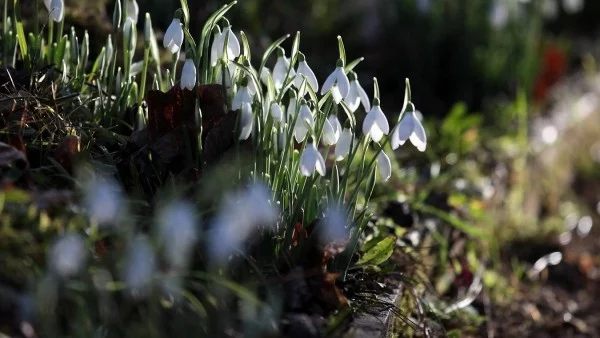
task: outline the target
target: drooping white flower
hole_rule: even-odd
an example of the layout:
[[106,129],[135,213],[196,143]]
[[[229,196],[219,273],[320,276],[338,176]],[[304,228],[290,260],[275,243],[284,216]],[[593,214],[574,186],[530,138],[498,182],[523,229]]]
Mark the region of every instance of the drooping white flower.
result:
[[377,162],[379,171],[383,181],[387,181],[391,176],[391,162],[389,158],[386,153],[382,150],[377,157]]
[[232,101],[231,109],[234,111],[237,110],[241,109],[242,105],[246,103],[252,104],[253,100],[253,96],[248,87],[247,77],[243,82],[241,86],[238,90]]
[[139,7],[136,1],[137,0],[126,0],[125,7],[125,16],[131,18],[134,23],[137,24],[138,20],[139,11]]
[[244,140],[248,139],[252,132],[254,123],[254,116],[252,112],[252,108],[251,103],[247,102],[243,102],[241,106],[241,114],[240,121],[241,129],[239,139]]
[[[232,92],[232,80],[236,67],[234,63],[228,60],[226,61],[222,61],[217,68],[216,73],[215,82],[224,86],[228,95],[232,95],[231,90]],[[227,66],[224,65],[224,62],[226,62]],[[224,75],[223,73],[224,70]]]
[[325,145],[334,145],[338,142],[342,128],[337,116],[334,115],[330,115],[324,124],[323,129],[323,133],[322,140]]
[[123,280],[133,296],[137,298],[145,296],[151,287],[152,279],[156,271],[156,259],[154,250],[148,238],[144,235],[137,235],[132,241],[129,246],[125,261],[123,273]]
[[194,207],[191,203],[183,201],[178,201],[170,203],[160,211],[157,217],[157,236],[160,240],[168,263],[173,268],[181,269],[187,267],[187,263],[192,250],[197,238],[197,229],[198,219]]
[[[229,22],[225,19],[225,25],[222,32],[216,31],[214,35],[213,43],[211,47],[211,65],[214,66],[216,65],[218,60],[224,57],[228,60],[232,60],[240,55],[240,46],[239,41],[236,36],[231,29]],[[225,47],[225,42],[228,44]]]
[[167,29],[164,35],[163,42],[163,46],[169,50],[173,54],[177,53],[180,49],[183,43],[184,39],[184,33],[181,25],[180,18],[175,17]]
[[270,107],[270,111],[271,115],[276,122],[281,123],[285,123],[286,119],[281,107],[278,102],[272,102],[271,106]]
[[310,85],[314,92],[318,92],[318,86],[319,88],[318,82],[314,73],[310,67],[307,63],[305,57],[303,53],[298,53],[298,61],[299,63],[297,68],[294,82],[294,86],[299,89],[301,85],[303,80],[303,76],[306,77],[308,85]]
[[49,13],[49,16],[53,21],[58,22],[62,21],[62,20],[64,16],[64,0],[44,0],[44,3]]
[[297,119],[294,128],[294,136],[297,142],[301,142],[305,139],[306,135],[310,129],[314,128],[315,123],[313,115],[311,110],[303,99],[300,101],[302,101]]
[[75,275],[81,271],[87,258],[87,252],[84,239],[79,234],[69,234],[60,238],[54,243],[50,249],[48,257],[49,259],[49,267],[52,272],[63,278],[68,278]]
[[260,79],[261,81],[265,86],[268,85],[268,79],[271,74],[268,68],[267,67],[263,67],[261,70],[260,75]]
[[323,85],[321,89],[321,94],[324,95],[329,91],[331,91],[334,101],[338,104],[344,98],[348,95],[349,89],[349,82],[348,78],[345,73],[343,64],[342,60],[338,60],[335,70],[330,74]]
[[389,125],[386,117],[382,111],[379,105],[379,99],[374,99],[373,106],[368,113],[363,122],[363,133],[368,136],[370,136],[373,141],[378,142],[382,139],[383,135],[387,135],[389,132]]
[[563,0],[563,6],[565,10],[566,13],[570,14],[574,14],[581,11],[584,8],[585,2],[584,0]]
[[344,159],[349,153],[351,149],[351,144],[353,140],[354,136],[351,130],[345,127],[341,132],[340,136],[335,148],[335,153],[336,161],[340,161]]
[[289,59],[285,57],[285,52],[280,46],[277,50],[277,60],[273,69],[272,76],[274,85],[276,89],[282,88],[287,75],[289,69],[289,78],[294,80],[295,75],[295,71],[292,69],[290,69],[290,63]]
[[510,10],[506,1],[500,0],[494,0],[491,8],[489,14],[489,20],[492,27],[498,30],[505,28],[508,23],[510,16]]
[[187,59],[184,64],[181,75],[180,86],[181,89],[187,88],[189,90],[193,90],[196,85],[196,68],[193,59]]
[[348,95],[344,99],[344,101],[350,110],[354,113],[361,103],[366,111],[369,111],[371,108],[370,102],[367,94],[358,81],[356,74],[352,71],[349,76],[349,82],[350,80]]
[[84,204],[86,207],[87,213],[91,219],[101,226],[114,223],[122,209],[124,201],[122,191],[118,185],[112,180],[99,177],[95,177],[86,182],[83,189],[84,197]]
[[554,19],[558,16],[559,12],[559,5],[558,0],[541,0],[541,13],[544,18],[549,19]]
[[325,163],[323,157],[317,149],[314,143],[308,143],[305,148],[300,158],[299,163],[299,168],[302,175],[308,177],[313,175],[316,170],[321,176],[325,176]]
[[391,143],[392,149],[396,149],[408,140],[421,152],[425,151],[427,142],[427,139],[425,131],[421,123],[417,117],[414,110],[410,112],[406,112],[396,128],[395,129],[392,135]]
[[264,226],[271,227],[275,225],[279,217],[279,210],[274,202],[272,193],[264,183],[254,183],[250,186],[237,192],[226,195],[219,212],[213,221],[212,227],[213,231],[209,234],[210,240],[208,249],[211,260],[217,264],[224,262],[231,253],[242,249],[242,244],[254,229],[259,226]]
[[290,96],[288,105],[286,109],[286,113],[287,121],[292,121],[296,113],[296,110],[298,106],[298,100],[297,98],[294,90],[290,90]]

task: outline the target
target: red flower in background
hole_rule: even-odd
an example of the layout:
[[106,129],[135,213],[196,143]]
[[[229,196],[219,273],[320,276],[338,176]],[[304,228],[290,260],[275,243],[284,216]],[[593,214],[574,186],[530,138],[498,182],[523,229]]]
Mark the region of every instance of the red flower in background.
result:
[[543,52],[542,61],[543,62],[541,70],[536,80],[534,87],[534,98],[537,103],[540,103],[544,101],[549,91],[556,82],[558,82],[566,70],[566,54],[563,49],[555,45],[548,45]]

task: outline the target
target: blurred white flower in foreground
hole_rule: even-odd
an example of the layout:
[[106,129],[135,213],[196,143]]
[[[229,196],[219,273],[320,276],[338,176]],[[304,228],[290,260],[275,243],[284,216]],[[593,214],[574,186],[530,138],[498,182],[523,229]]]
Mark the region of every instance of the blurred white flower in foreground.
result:
[[565,10],[568,14],[574,14],[581,11],[584,8],[585,2],[584,0],[563,0],[563,6]]
[[64,0],[44,0],[44,3],[49,13],[49,16],[53,21],[58,22],[62,21],[62,20],[64,16]]
[[173,201],[159,211],[157,218],[157,236],[162,244],[162,248],[166,259],[172,268],[182,269],[187,267],[189,258],[198,236],[198,218],[193,204],[183,201]]
[[100,226],[114,223],[122,210],[124,200],[121,188],[117,184],[114,180],[96,176],[85,182],[83,191],[84,193],[84,202],[89,216],[93,221],[97,222]]
[[348,237],[348,226],[347,228],[348,212],[342,206],[335,204],[330,204],[325,210],[323,219],[320,222],[319,233],[319,239],[321,243],[326,244],[347,239]]
[[351,130],[346,128],[341,131],[340,136],[335,148],[335,153],[336,161],[340,161],[344,159],[349,153],[351,149],[351,144],[353,140],[354,136]]
[[380,173],[382,177],[383,181],[387,181],[391,176],[391,162],[389,158],[386,153],[382,150],[377,157],[377,162]]
[[508,23],[510,16],[510,11],[508,5],[506,1],[500,0],[494,0],[494,1],[490,10],[489,16],[489,20],[492,27],[499,30],[505,28]]
[[338,60],[335,70],[330,74],[324,83],[320,94],[324,95],[330,90],[336,104],[339,104],[343,98],[347,96],[349,92],[349,80],[345,73],[344,66],[342,60]]
[[422,13],[427,13],[430,11],[431,5],[431,0],[416,0],[417,9]]
[[349,82],[350,80],[348,95],[344,99],[344,101],[347,105],[351,112],[355,112],[362,102],[362,105],[367,113],[371,108],[368,96],[358,81],[357,76],[354,72],[351,72],[349,76]]
[[123,279],[126,285],[130,290],[134,297],[143,297],[149,290],[156,268],[156,260],[154,250],[148,238],[144,235],[137,235],[130,244],[124,268]]
[[251,232],[262,226],[274,227],[279,217],[279,210],[273,201],[273,197],[272,193],[264,183],[254,183],[246,188],[226,196],[220,208],[219,212],[212,223],[212,231],[209,235],[210,239],[208,248],[210,257],[218,265],[222,263],[234,252],[242,249],[242,245]]
[[172,21],[164,35],[163,40],[163,46],[169,50],[173,54],[177,53],[180,49],[183,43],[184,39],[184,34],[183,30],[181,26],[180,18],[175,17]]
[[49,253],[49,266],[51,271],[63,278],[71,277],[79,273],[85,264],[87,257],[87,251],[84,239],[81,235],[75,234],[68,234],[59,238],[51,247]]
[[322,176],[326,175],[325,174],[325,164],[324,160],[322,156],[316,147],[314,143],[307,143],[305,148],[300,158],[299,168],[302,175],[307,176],[312,176],[315,170]]
[[308,85],[310,85],[314,92],[318,92],[319,87],[318,82],[314,73],[307,63],[304,54],[300,53],[298,55],[298,61],[299,63],[297,68],[294,82],[294,86],[299,89],[302,83],[303,79],[302,74],[306,77]]
[[554,19],[558,16],[559,12],[559,5],[558,0],[541,0],[541,13],[544,18],[550,19]]
[[368,113],[363,122],[363,133],[368,136],[370,136],[373,141],[378,142],[381,140],[384,134],[387,135],[389,132],[389,125],[386,117],[382,111],[379,105],[379,100],[375,99],[373,103],[373,107],[371,109]]
[[421,152],[425,151],[427,143],[427,139],[425,131],[414,110],[410,112],[405,112],[404,116],[395,129],[392,135],[391,143],[392,149],[396,149],[408,140]]
[[196,68],[193,59],[187,59],[184,64],[182,71],[180,83],[180,88],[183,90],[185,87],[189,90],[193,90],[196,84]]

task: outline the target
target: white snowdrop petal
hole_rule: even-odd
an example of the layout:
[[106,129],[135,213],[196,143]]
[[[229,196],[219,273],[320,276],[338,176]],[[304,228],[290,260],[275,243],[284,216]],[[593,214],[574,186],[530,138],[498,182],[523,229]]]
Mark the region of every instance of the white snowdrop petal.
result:
[[195,87],[196,81],[196,68],[192,59],[187,59],[184,64],[181,77],[180,84],[181,89],[188,88],[186,89],[191,90]]
[[323,157],[322,156],[318,151],[316,155],[315,169],[321,176],[325,176],[326,172],[325,162]]
[[338,141],[335,148],[335,152],[336,160],[339,161],[343,160],[347,156],[350,151],[351,144],[353,136],[351,129],[344,129],[341,133]]
[[398,128],[397,126],[398,132],[398,139],[400,142],[399,144],[401,145],[409,139],[411,134],[413,133],[415,122],[413,115],[409,113],[405,113],[405,115],[401,121],[399,123]]
[[331,87],[331,92],[335,103],[338,104],[341,102],[344,96],[342,94],[337,84],[338,83],[334,84],[332,88]]
[[344,99],[345,102],[351,112],[355,112],[358,107],[359,107],[361,100],[358,90],[357,86],[358,82],[353,80],[350,84],[350,88],[348,94]]
[[337,75],[335,69],[326,79],[321,90],[321,95],[325,95],[332,87],[336,81],[336,79]]
[[228,34],[228,53],[232,54],[227,56],[231,59],[240,55],[240,45],[238,40],[235,34],[231,31],[230,27],[226,27],[224,30],[224,34]]
[[337,74],[336,81],[342,97],[346,97],[348,95],[349,89],[349,80],[342,67],[338,67],[337,70]]
[[361,102],[366,112],[371,110],[371,106],[368,95],[367,94],[358,81],[356,81],[358,94],[360,98],[360,102]]
[[384,151],[381,151],[378,156],[377,159],[378,167],[383,180],[383,181],[387,181],[391,176],[391,163],[389,158]]
[[414,123],[413,133],[411,134],[410,139],[411,143],[421,152],[425,151],[426,147],[427,139],[425,131],[421,123],[417,119],[413,119]]
[[371,110],[374,112],[375,116],[375,122],[379,128],[383,133],[387,135],[389,132],[389,125],[386,117],[382,111],[379,106],[378,106]]

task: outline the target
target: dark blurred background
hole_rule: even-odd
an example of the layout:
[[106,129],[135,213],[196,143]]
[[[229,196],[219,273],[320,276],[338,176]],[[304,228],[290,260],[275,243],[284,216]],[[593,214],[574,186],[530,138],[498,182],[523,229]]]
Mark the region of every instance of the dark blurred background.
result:
[[[241,0],[227,15],[236,31],[243,30],[250,40],[256,62],[266,47],[274,40],[287,33],[302,32],[301,48],[321,82],[333,68],[338,55],[336,36],[343,36],[349,60],[362,56],[366,60],[356,69],[363,87],[371,94],[374,75],[379,78],[384,106],[391,115],[401,107],[404,87],[404,78],[409,77],[413,87],[413,100],[426,116],[444,116],[457,101],[465,102],[471,111],[480,111],[499,97],[513,97],[518,89],[523,89],[542,100],[549,82],[578,67],[584,54],[595,54],[595,42],[600,26],[600,1],[584,1],[580,9],[570,11],[564,3],[578,0],[556,0],[557,12],[550,16],[542,7],[543,0],[310,0],[297,1]],[[150,12],[156,29],[166,29],[172,19],[172,14],[180,5],[179,0],[138,0],[140,7],[139,27],[143,27],[143,12]],[[198,35],[207,17],[228,1],[189,1],[192,17],[191,30]],[[114,1],[106,0],[105,21],[110,22]],[[553,76],[540,80],[541,74],[548,71],[543,67],[554,67]],[[284,45],[289,54],[291,39]],[[547,57],[548,50],[560,54]]]

